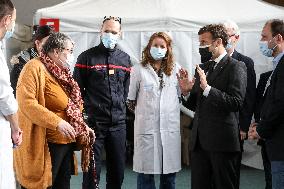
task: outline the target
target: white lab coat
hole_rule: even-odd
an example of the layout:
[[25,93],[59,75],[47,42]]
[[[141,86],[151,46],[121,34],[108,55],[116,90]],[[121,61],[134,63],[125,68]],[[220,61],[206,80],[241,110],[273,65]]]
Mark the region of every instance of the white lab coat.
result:
[[181,169],[181,148],[180,125],[180,106],[178,97],[179,97],[180,92],[176,75],[180,66],[176,65],[170,77],[163,73],[163,77],[165,84],[161,91],[159,78],[151,66],[143,67],[141,63],[132,67],[128,97],[129,100],[138,100],[135,109],[134,134],[134,154],[133,169],[135,172],[147,174],[165,174],[177,172]]
[[0,98],[0,189],[15,189],[15,181],[13,169],[13,151],[12,147],[13,147],[11,136],[11,132],[10,123],[5,119],[4,115],[10,115],[16,113],[18,108],[18,105],[14,97],[13,90],[10,85],[10,78],[9,71],[6,60],[2,51],[1,46],[1,40],[0,43]]

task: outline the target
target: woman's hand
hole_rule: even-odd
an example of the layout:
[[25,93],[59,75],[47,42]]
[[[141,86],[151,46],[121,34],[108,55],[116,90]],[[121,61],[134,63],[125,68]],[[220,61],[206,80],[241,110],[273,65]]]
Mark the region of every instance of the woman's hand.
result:
[[94,143],[95,142],[95,138],[96,138],[94,130],[89,127],[87,127],[87,131],[89,132],[90,136],[93,136],[91,138],[94,140],[92,142]]
[[11,134],[12,141],[15,146],[17,146],[21,145],[22,141],[22,135],[23,131],[19,128],[15,130],[12,129]]
[[58,131],[65,136],[73,140],[75,140],[76,134],[75,130],[74,129],[69,123],[64,120],[61,120],[58,125],[57,128]]

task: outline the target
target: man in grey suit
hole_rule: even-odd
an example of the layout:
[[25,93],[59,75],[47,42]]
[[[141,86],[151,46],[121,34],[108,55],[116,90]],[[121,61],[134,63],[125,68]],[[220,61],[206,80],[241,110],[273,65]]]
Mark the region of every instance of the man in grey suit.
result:
[[190,93],[188,100],[184,102],[184,105],[195,113],[192,131],[192,177],[191,181],[192,185],[191,189],[211,189],[213,181],[214,188],[223,189],[236,189],[238,186],[238,179],[236,171],[237,167],[238,157],[240,153],[239,128],[238,123],[238,113],[243,103],[245,95],[247,82],[246,66],[243,62],[239,62],[228,55],[225,49],[228,40],[228,36],[226,30],[223,25],[217,25],[213,24],[202,27],[198,32],[200,45],[201,48],[206,48],[212,55],[212,61],[206,62],[202,69],[197,65],[195,79],[190,80],[187,71],[181,69],[178,77],[181,90],[183,95]]

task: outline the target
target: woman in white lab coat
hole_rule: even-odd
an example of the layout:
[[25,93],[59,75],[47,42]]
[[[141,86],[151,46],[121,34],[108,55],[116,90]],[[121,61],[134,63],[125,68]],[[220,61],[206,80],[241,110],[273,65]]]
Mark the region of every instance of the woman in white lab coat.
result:
[[181,168],[181,153],[180,124],[179,88],[176,73],[178,74],[179,66],[173,62],[172,41],[166,33],[162,32],[158,32],[153,34],[144,50],[141,64],[135,65],[131,71],[130,83],[128,97],[128,106],[135,111],[134,134],[134,171],[138,172],[137,185],[137,189],[155,189],[154,174],[160,174],[160,189],[175,189],[175,178],[176,174]]

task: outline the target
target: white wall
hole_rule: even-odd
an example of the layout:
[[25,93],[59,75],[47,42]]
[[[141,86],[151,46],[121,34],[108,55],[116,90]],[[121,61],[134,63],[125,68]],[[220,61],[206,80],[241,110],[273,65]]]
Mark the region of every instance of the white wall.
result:
[[[55,5],[65,1],[66,0],[12,0],[17,10],[17,22],[21,24],[29,25],[29,26],[33,25],[33,16],[37,9],[38,9]],[[81,0],[77,0],[79,1]]]

